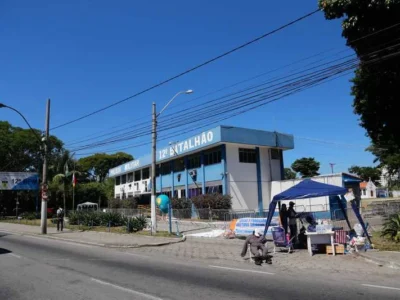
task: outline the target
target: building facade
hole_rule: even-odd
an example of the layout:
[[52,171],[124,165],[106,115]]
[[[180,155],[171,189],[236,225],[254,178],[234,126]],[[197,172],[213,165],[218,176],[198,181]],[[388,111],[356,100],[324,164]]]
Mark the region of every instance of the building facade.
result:
[[[156,159],[157,163],[156,172],[156,192],[166,194],[171,197],[186,198],[208,193],[220,193],[232,195],[232,208],[237,210],[242,209],[249,209],[262,210],[268,207],[271,197],[271,182],[283,179],[283,151],[294,148],[293,136],[287,134],[227,126],[218,126],[218,127],[202,132],[186,140],[172,144],[157,151]],[[115,178],[115,198],[121,198],[138,197],[141,204],[150,204],[151,182],[151,154],[109,170],[109,176]]]
[[362,199],[366,199],[377,198],[377,188],[375,184],[370,180],[367,182],[365,181],[360,183],[361,200]]

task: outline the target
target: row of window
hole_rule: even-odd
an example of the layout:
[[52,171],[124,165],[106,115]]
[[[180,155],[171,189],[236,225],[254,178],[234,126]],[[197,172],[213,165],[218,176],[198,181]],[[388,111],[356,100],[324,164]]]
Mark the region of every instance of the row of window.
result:
[[[239,148],[239,162],[242,163],[256,163],[257,159],[256,154],[256,150],[254,149],[243,148]],[[279,160],[281,154],[279,149],[269,149],[270,151],[272,161],[273,160]]]
[[[197,196],[202,195],[202,189],[201,187],[197,187],[195,188],[189,188],[188,191],[188,198],[191,198]],[[218,193],[222,194],[222,185],[218,185],[216,186],[212,186],[206,187],[206,194],[211,194]],[[166,195],[170,198],[178,198],[178,190],[174,190],[174,195],[172,195],[172,191],[167,191],[160,193],[156,194],[158,195],[160,194],[164,194]],[[180,198],[185,198],[186,196],[186,190],[182,189],[180,193]]]
[[[116,177],[116,185],[124,184],[128,182],[138,181],[143,180],[150,178],[150,167],[130,173],[126,174]],[[163,175],[167,175],[171,173],[173,168],[173,172],[180,172],[185,170],[185,162],[183,158],[181,158],[174,161],[172,165],[171,162],[163,163],[157,166],[156,171],[156,176]],[[215,148],[211,149],[204,152],[204,162],[203,162],[205,166],[220,163],[222,160],[222,155],[220,146]],[[256,163],[257,159],[255,149],[239,148],[239,163]],[[201,167],[201,154],[197,153],[187,157],[187,169],[193,169]],[[278,159],[279,161],[281,153],[279,149],[270,149],[271,159],[275,160]]]
[[140,170],[119,176],[116,177],[116,185],[124,184],[129,183],[134,181],[138,181],[148,179],[150,178],[150,168],[147,168]]

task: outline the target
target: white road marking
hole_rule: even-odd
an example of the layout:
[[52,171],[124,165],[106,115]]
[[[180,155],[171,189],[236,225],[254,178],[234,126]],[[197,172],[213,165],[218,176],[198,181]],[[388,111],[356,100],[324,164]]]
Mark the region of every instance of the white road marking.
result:
[[114,287],[116,289],[130,293],[135,295],[140,296],[147,299],[158,300],[162,300],[164,299],[160,298],[153,296],[152,295],[136,291],[131,289],[125,288],[121,286],[115,285],[108,282],[107,282],[93,278],[91,278],[91,280],[98,283],[102,285]]
[[383,289],[396,290],[400,291],[400,288],[390,287],[384,286],[374,285],[366,284],[362,284],[362,286],[377,288]]
[[7,253],[8,255],[21,259],[21,256],[17,255],[13,253]]
[[276,273],[271,273],[267,272],[259,271],[244,269],[232,268],[219,266],[209,265],[210,268],[214,268],[230,270],[235,271],[246,272],[262,274],[270,275],[274,275]]

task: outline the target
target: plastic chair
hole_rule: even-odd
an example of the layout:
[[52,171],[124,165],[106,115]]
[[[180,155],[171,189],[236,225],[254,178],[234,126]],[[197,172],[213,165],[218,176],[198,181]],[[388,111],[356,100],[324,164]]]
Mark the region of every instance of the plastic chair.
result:
[[283,228],[281,227],[273,227],[271,228],[274,244],[274,254],[276,253],[276,249],[277,247],[281,248],[285,248],[288,249],[288,253],[290,253],[293,248],[293,239],[296,237],[293,237],[288,241],[286,238],[285,232]]

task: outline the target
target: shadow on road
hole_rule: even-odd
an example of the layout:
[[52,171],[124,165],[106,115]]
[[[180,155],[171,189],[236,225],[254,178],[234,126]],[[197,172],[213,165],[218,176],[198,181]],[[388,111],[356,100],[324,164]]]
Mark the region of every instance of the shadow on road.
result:
[[0,248],[0,255],[3,254],[8,254],[12,252],[8,250],[3,248]]

